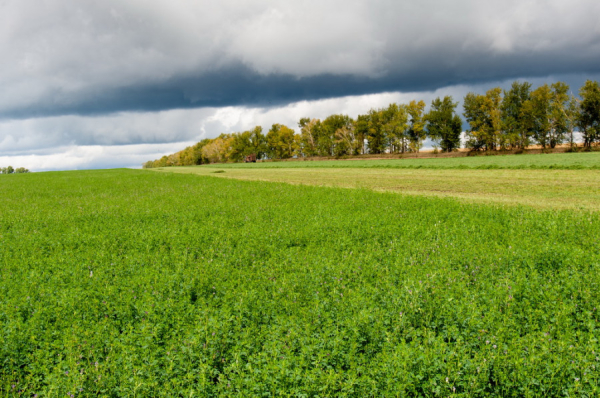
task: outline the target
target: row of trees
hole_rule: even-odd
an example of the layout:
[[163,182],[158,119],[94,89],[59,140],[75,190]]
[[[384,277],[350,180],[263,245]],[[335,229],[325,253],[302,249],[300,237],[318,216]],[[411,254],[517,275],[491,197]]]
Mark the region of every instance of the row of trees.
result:
[[8,167],[0,167],[0,174],[10,174],[16,173],[18,174],[23,173],[27,173],[30,171],[29,170],[23,167],[19,167],[15,169],[11,166],[6,166]]
[[[456,111],[457,104],[450,95],[432,101],[428,111],[424,101],[411,101],[407,104],[391,104],[387,107],[370,111],[353,119],[346,115],[332,115],[324,119],[303,118],[298,122],[299,132],[280,124],[274,124],[265,135],[260,125],[249,131],[221,135],[214,139],[206,139],[179,152],[144,164],[144,168],[227,162],[241,162],[247,155],[256,154],[258,159],[284,159],[293,157],[336,156],[389,153],[419,152],[425,139],[431,139],[442,151],[453,151],[460,147],[463,121]],[[515,81],[509,90],[494,87],[484,94],[468,93],[463,100],[463,114],[470,127],[465,131],[466,147],[475,150],[524,149],[534,144],[552,148],[566,142],[575,145],[575,132],[580,131],[586,148],[600,142],[600,86],[598,82],[588,80],[579,91],[579,98],[570,93],[568,85],[562,82],[541,86],[532,91],[531,83]]]
[[535,143],[545,147],[553,148],[566,142],[573,146],[575,145],[575,131],[579,131],[582,135],[584,147],[589,147],[600,140],[600,88],[598,82],[587,81],[580,90],[580,99],[569,93],[569,86],[561,81],[551,85],[545,84],[532,91],[530,82],[514,82],[508,91],[495,88],[488,90],[485,95],[470,93],[463,99],[464,115],[471,128],[467,132],[467,147],[473,149],[482,149],[487,150],[525,148]]

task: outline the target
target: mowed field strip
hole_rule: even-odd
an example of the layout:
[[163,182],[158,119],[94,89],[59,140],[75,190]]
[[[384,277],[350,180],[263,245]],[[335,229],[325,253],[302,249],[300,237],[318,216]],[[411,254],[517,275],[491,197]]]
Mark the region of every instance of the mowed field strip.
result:
[[[206,165],[210,167],[242,168],[412,168],[445,169],[453,168],[466,169],[593,169],[600,170],[600,152],[578,152],[571,153],[533,154],[477,156],[462,156],[446,157],[450,154],[440,154],[435,157],[419,157],[415,158],[413,154],[398,155],[394,158],[371,159],[359,158],[340,160],[300,160],[248,163],[231,163]],[[430,154],[420,154],[419,156],[433,156]]]
[[547,209],[565,209],[600,210],[600,171],[591,169],[569,170],[543,169],[427,169],[363,167],[357,168],[341,167],[309,168],[293,167],[286,168],[264,167],[220,167],[193,166],[152,169],[161,172],[187,173],[233,179],[265,181],[321,186],[370,189],[377,191],[389,191],[403,194],[454,197],[476,202],[487,202],[514,205],[524,205]]

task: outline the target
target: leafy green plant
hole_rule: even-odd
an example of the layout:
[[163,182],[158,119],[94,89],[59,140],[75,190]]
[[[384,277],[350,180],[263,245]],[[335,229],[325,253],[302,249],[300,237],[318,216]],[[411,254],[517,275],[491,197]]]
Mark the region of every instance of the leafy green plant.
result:
[[363,190],[346,190],[128,170],[39,173],[1,181],[4,194],[0,199],[0,393],[5,396],[182,396],[304,396],[308,397],[423,396],[598,396],[600,357],[598,315],[600,304],[600,218],[597,213],[538,210],[463,204],[455,200],[394,195]]

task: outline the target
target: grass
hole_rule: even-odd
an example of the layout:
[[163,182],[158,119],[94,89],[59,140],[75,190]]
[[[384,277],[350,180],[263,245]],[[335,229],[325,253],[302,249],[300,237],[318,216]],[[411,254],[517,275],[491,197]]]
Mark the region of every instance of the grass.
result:
[[[503,169],[438,169],[358,168],[334,167],[322,168],[306,167],[283,168],[225,167],[221,166],[219,177],[247,180],[256,180],[297,184],[352,188],[362,188],[380,191],[388,191],[412,195],[455,197],[468,202],[506,204],[504,205],[525,205],[543,209],[579,209],[595,211],[600,210],[600,172],[595,170]],[[215,175],[214,168],[202,166],[164,168],[158,172],[181,173],[188,173],[200,175]]]
[[224,167],[225,173],[206,176],[127,170],[38,173],[0,177],[0,384],[0,395],[32,397],[207,396],[377,397],[381,396],[478,397],[598,396],[600,392],[600,352],[598,314],[600,306],[600,214],[595,212],[552,210],[465,203],[456,199],[389,194],[360,189],[344,189],[224,179],[232,170]]
[[591,169],[596,170],[600,169],[600,152],[580,152],[576,153],[534,154],[482,156],[477,156],[446,158],[411,158],[409,154],[400,159],[341,160],[317,161],[294,161],[262,162],[246,164],[242,163],[219,164],[204,166],[202,167],[235,168],[355,168],[406,168],[447,169],[451,168],[464,169],[574,169]]

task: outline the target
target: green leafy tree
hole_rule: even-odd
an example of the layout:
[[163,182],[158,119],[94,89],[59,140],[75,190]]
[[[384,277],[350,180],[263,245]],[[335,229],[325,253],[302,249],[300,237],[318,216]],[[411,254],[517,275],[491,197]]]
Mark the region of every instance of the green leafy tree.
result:
[[470,128],[466,133],[467,137],[466,146],[472,150],[477,150],[486,149],[486,132],[487,116],[485,110],[485,97],[482,95],[470,92],[465,97],[463,101],[464,117],[469,124]]
[[532,91],[530,99],[523,104],[523,111],[526,128],[533,132],[533,137],[538,144],[545,148],[550,144],[551,114],[552,91],[549,85],[545,84]]
[[382,112],[375,109],[371,109],[367,115],[368,119],[368,127],[367,131],[366,138],[368,142],[368,149],[369,153],[376,154],[384,153],[387,147],[386,142],[386,138],[385,131],[383,127],[384,123]]
[[300,147],[300,137],[293,132],[295,131],[284,125],[278,124],[274,124],[266,136],[268,154],[271,159],[285,159],[290,158],[297,154]]
[[478,149],[495,150],[498,146],[505,147],[505,138],[503,134],[503,126],[501,114],[502,92],[501,88],[494,88],[487,91],[485,95],[481,95],[473,93],[468,93],[465,97],[463,105],[464,109],[464,115],[471,128],[467,133],[467,146],[473,149]]
[[569,128],[568,113],[570,107],[569,86],[563,82],[557,82],[551,85],[551,97],[549,115],[549,124],[550,128],[549,133],[549,144],[552,149],[559,145],[565,141],[565,136]]
[[578,124],[584,140],[584,146],[588,148],[594,143],[600,140],[600,84],[596,81],[587,80],[583,86],[580,89],[579,93],[581,98],[579,115],[578,120]]
[[239,133],[234,133],[232,136],[233,139],[231,147],[230,160],[237,162],[244,161],[247,155],[255,154],[258,160],[264,157],[266,152],[266,141],[264,136],[262,133],[262,127],[257,126],[252,130]]
[[261,126],[255,126],[250,132],[250,146],[253,150],[249,153],[255,153],[258,159],[264,159],[267,154],[267,144],[265,135],[262,132],[263,130]]
[[337,141],[336,132],[340,129],[353,129],[352,120],[348,115],[336,114],[327,117],[321,124],[321,133],[319,141],[320,152],[324,155],[329,156],[336,155],[336,149]]
[[365,154],[367,150],[365,143],[369,134],[370,119],[368,115],[358,115],[358,116],[354,124],[354,130],[357,141],[358,141],[357,146],[360,146],[360,153]]
[[432,101],[431,107],[426,117],[426,127],[428,137],[438,142],[442,150],[448,152],[452,151],[460,147],[460,137],[462,128],[462,119],[454,112],[458,103],[453,102],[451,96],[446,96],[442,99],[438,98]]
[[574,132],[577,127],[578,123],[579,113],[579,103],[577,99],[574,95],[569,95],[569,98],[567,106],[565,110],[565,119],[567,131],[569,139],[570,148],[572,149],[576,147]]
[[303,118],[299,120],[300,136],[300,145],[302,154],[309,157],[321,155],[319,148],[319,139],[322,133],[321,121],[318,119]]
[[382,128],[387,142],[387,146],[391,153],[406,152],[408,149],[409,138],[408,140],[408,115],[405,105],[400,105],[393,103],[386,108],[381,110],[382,124]]
[[234,133],[232,137],[233,139],[231,150],[230,159],[235,162],[240,162],[244,160],[246,156],[247,156],[254,152],[251,143],[251,131],[246,131],[241,133]]
[[214,142],[214,139],[203,139],[194,145],[186,148],[179,152],[166,156],[166,155],[159,159],[152,161],[145,162],[143,165],[144,168],[149,168],[173,166],[198,165],[206,163],[210,163],[210,160],[202,155],[202,150],[205,146]]
[[178,153],[179,157],[179,162],[178,166],[193,165],[199,165],[207,162],[202,156],[202,147],[212,141],[206,139],[199,142],[192,146],[186,148],[182,151]]
[[531,93],[531,84],[528,82],[520,82],[516,81],[512,83],[510,90],[504,92],[504,94],[501,106],[502,116],[506,144],[512,148],[517,148],[526,149],[530,144],[530,139],[532,135],[532,131],[527,127],[526,118],[523,107],[524,103],[530,99]]
[[545,84],[534,90],[531,94],[531,98],[524,103],[523,110],[526,116],[525,117],[536,141],[544,148],[548,147],[554,148],[564,142],[566,133],[568,129],[566,112],[569,108],[569,98],[568,94],[569,86],[562,82],[558,82],[551,85]]
[[409,120],[408,137],[410,141],[409,147],[412,152],[418,153],[422,146],[426,135],[425,126],[424,111],[426,106],[425,102],[421,100],[419,101],[412,100],[406,107],[407,112],[409,116]]

